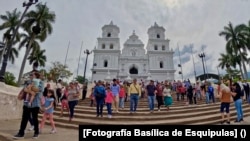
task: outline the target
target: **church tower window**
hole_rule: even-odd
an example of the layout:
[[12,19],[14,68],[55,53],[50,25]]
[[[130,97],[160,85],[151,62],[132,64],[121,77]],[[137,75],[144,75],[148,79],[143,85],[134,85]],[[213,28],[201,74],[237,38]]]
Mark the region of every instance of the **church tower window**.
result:
[[154,47],[154,50],[158,50],[158,46],[156,44]]
[[102,44],[102,49],[105,49],[105,44]]
[[114,48],[113,44],[110,44],[110,49],[113,49]]
[[165,50],[165,46],[163,44],[162,49],[163,50]]
[[163,68],[163,62],[161,60],[159,66],[160,64],[160,68]]
[[160,37],[160,35],[158,33],[157,36],[158,40]]
[[108,67],[108,61],[106,60],[104,60],[104,67]]
[[108,32],[107,37],[111,37],[111,33],[109,33]]

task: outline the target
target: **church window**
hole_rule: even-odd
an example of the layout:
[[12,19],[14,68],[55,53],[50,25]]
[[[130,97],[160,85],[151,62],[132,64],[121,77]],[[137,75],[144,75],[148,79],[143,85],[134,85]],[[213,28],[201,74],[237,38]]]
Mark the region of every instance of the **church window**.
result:
[[158,33],[157,36],[158,40],[160,37],[160,35]]
[[163,68],[163,63],[164,62],[160,61],[160,68]]
[[105,44],[102,44],[102,49],[105,49]]
[[165,50],[165,46],[163,44],[162,49],[163,50]]
[[111,33],[109,33],[108,32],[107,37],[111,37]]
[[156,44],[154,47],[154,50],[158,50],[158,46]]
[[113,49],[114,48],[113,44],[110,44],[110,49]]
[[108,67],[108,61],[106,60],[104,60],[104,67]]

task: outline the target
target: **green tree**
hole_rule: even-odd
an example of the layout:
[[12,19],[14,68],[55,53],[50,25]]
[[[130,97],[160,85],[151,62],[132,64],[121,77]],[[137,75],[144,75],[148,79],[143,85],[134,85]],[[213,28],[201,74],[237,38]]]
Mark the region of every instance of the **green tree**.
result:
[[16,86],[17,86],[16,81],[15,83],[15,78],[14,74],[9,72],[5,72],[5,82],[7,85]]
[[[18,9],[14,9],[12,12],[6,11],[6,14],[4,15],[0,15],[0,19],[4,22],[0,25],[0,30],[6,30],[4,34],[6,35],[10,35],[14,33],[16,26],[18,25],[21,14],[21,12],[19,11],[16,10]],[[16,36],[16,40],[19,41],[19,31]],[[3,40],[6,40],[6,37],[8,36],[3,36]]]
[[[12,46],[10,53],[8,57],[8,60],[11,61],[12,64],[14,64],[16,58],[18,58],[19,53],[17,49],[13,47]],[[2,59],[3,53],[6,53],[6,49],[4,52],[3,48],[1,51],[0,49],[0,57],[1,55],[0,62],[1,62],[3,58]]]
[[247,78],[247,72],[245,62],[248,61],[244,59],[244,51],[248,50],[247,49],[245,45],[246,45],[246,38],[243,31],[244,31],[244,24],[238,25],[234,27],[231,22],[228,24],[229,25],[224,27],[224,30],[219,33],[220,36],[224,36],[227,42],[226,45],[226,49],[227,53],[235,53],[233,54],[238,55],[242,58],[240,58],[240,63],[239,67],[242,67],[243,65],[244,74],[243,78]]
[[[83,76],[79,76],[79,75],[73,79],[77,80],[75,81],[77,81],[81,84],[83,84],[83,82],[89,82],[88,81],[88,79],[84,79],[84,77]],[[84,81],[84,80],[85,80],[86,81]]]
[[[21,12],[16,9],[15,9],[11,12],[7,11],[5,15],[0,15],[0,19],[4,22],[0,25],[0,30],[5,30],[3,37],[3,41],[5,45],[5,47],[7,47],[7,43],[8,45],[11,38],[11,35],[14,33],[15,29],[16,26],[18,25],[20,16],[21,16]],[[14,64],[15,60],[18,56],[18,50],[17,52],[16,48],[12,47],[11,50],[11,51],[8,57],[8,60],[11,61],[12,64]],[[6,48],[2,48],[4,49],[0,50],[0,63],[2,59],[4,54],[5,54],[7,50]],[[19,35],[20,36],[19,32],[18,32],[14,41],[13,45],[15,45],[20,39]]]
[[34,42],[36,38],[40,40],[41,42],[45,41],[49,34],[50,35],[51,34],[53,30],[52,25],[55,21],[55,17],[56,17],[55,13],[50,11],[46,4],[38,3],[40,4],[36,5],[36,9],[34,10],[32,10],[26,14],[22,26],[27,33],[29,33],[29,40],[27,40],[26,45],[26,49],[24,57],[22,62],[21,67],[19,74],[18,80],[18,84],[20,84],[21,78],[22,77],[25,66],[26,61],[30,52],[31,52],[32,47],[35,47]]
[[71,70],[68,70],[68,67],[59,62],[52,62],[52,66],[49,71],[49,80],[53,80],[55,82],[60,78],[66,78],[66,79],[72,76],[74,74],[69,71]]
[[34,49],[28,58],[29,62],[30,65],[34,63],[37,63],[39,66],[44,67],[45,67],[45,64],[47,60],[47,58],[45,54],[46,51],[44,50],[40,50],[40,48],[35,48],[37,49]]

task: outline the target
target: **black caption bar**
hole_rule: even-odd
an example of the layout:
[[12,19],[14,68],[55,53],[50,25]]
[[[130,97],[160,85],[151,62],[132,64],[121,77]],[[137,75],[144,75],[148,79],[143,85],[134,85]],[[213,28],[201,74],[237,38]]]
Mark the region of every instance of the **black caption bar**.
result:
[[199,140],[202,139],[216,140],[220,139],[241,140],[249,140],[249,126],[245,125],[208,125],[79,125],[79,141],[84,141],[96,138],[109,139],[107,140],[117,139],[121,139],[125,138],[127,139],[131,138],[145,137],[164,138],[168,137],[175,138],[190,138]]

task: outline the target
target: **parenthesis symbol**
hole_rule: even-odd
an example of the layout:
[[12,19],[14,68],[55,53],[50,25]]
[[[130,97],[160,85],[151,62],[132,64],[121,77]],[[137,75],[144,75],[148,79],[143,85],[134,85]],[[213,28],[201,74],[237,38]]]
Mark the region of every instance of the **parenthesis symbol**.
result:
[[240,136],[241,134],[241,138],[245,138],[246,136],[246,130],[245,129],[241,129]]

